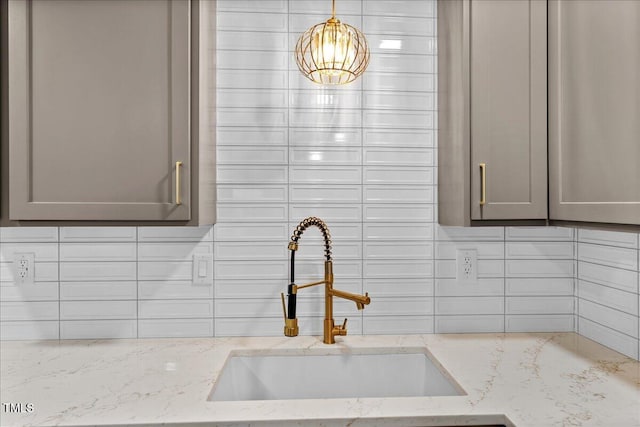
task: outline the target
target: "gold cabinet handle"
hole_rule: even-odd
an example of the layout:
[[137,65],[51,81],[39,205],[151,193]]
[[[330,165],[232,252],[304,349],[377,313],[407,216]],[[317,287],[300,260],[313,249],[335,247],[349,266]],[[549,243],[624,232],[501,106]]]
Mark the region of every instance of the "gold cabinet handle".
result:
[[480,206],[484,206],[486,203],[486,165],[485,163],[481,163],[479,164],[481,175],[481,190],[480,203],[479,201]]
[[181,176],[181,170],[182,162],[180,161],[176,161],[176,165],[175,186],[176,186],[175,193],[175,204],[177,205],[181,205],[182,203],[180,190],[181,186],[180,178]]

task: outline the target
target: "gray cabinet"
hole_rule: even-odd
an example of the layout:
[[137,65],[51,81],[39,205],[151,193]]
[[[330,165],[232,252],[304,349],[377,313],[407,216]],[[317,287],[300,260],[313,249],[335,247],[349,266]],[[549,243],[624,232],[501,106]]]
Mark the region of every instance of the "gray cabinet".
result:
[[590,1],[553,1],[549,3],[549,133],[550,219],[627,224],[640,224],[640,1]]
[[213,140],[200,132],[199,114],[201,101],[198,95],[201,68],[199,64],[199,3],[182,0],[91,0],[21,0],[8,2],[7,78],[8,86],[8,132],[3,143],[8,162],[3,162],[4,181],[8,180],[8,215],[10,220],[147,221],[212,222],[214,213],[214,159]]
[[439,223],[445,225],[470,225],[472,221],[495,220],[543,220],[547,218],[547,97],[546,2],[513,0],[457,0],[438,2],[439,130],[438,148],[439,158]]

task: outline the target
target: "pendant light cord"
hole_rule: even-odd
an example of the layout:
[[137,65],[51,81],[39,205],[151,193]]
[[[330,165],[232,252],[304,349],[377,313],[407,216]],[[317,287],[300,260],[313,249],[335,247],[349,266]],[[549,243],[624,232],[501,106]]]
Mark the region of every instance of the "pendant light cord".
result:
[[332,18],[335,18],[335,0],[332,0]]

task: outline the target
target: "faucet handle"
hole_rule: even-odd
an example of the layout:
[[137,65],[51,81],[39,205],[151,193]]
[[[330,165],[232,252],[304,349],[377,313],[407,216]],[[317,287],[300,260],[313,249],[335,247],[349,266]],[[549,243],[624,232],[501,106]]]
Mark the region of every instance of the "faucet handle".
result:
[[343,323],[341,327],[341,329],[346,331],[347,320],[349,319],[345,318]]
[[337,336],[343,336],[347,335],[347,331],[346,327],[347,323],[347,320],[346,317],[342,325],[340,326],[334,326],[333,331],[332,330],[333,336],[339,335]]

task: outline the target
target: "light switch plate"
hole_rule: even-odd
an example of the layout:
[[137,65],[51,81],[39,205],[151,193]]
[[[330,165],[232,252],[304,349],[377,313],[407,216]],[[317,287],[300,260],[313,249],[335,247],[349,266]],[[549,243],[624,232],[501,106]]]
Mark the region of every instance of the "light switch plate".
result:
[[16,284],[29,285],[33,285],[35,280],[35,253],[15,253],[13,262],[14,278]]
[[210,254],[193,254],[193,274],[192,283],[195,284],[204,284],[202,285],[212,284],[213,274],[213,264],[212,259]]

